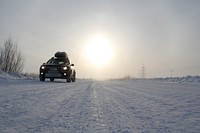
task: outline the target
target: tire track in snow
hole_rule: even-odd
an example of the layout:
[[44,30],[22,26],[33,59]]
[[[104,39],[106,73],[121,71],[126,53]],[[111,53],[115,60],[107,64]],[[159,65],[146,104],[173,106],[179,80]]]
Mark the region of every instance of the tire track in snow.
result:
[[[13,84],[6,87],[6,83],[0,87],[0,132],[29,132],[33,133],[38,132],[45,132],[52,133],[56,132],[63,133],[69,132],[70,133],[118,133],[147,132],[151,133],[160,132],[176,132],[180,133],[185,131],[188,132],[199,132],[200,128],[200,117],[199,113],[200,108],[198,100],[200,99],[200,95],[199,86],[187,86],[169,83],[165,84],[145,82],[143,83],[131,81],[105,81],[101,82],[95,81],[79,81],[72,84],[47,82],[43,83],[39,82],[38,85],[36,82],[22,83],[26,81],[19,81],[16,85]],[[173,101],[168,103],[168,99]],[[171,108],[168,107],[172,104]]]
[[[55,113],[57,109],[61,106],[63,105],[59,103],[65,99],[65,96],[70,99],[70,95],[68,93],[69,91],[71,95],[72,93],[76,94],[80,88],[75,87],[80,86],[80,84],[76,84],[56,83],[48,83],[48,82],[41,85],[39,81],[40,85],[36,84],[35,86],[27,84],[22,87],[21,85],[13,86],[9,86],[8,91],[9,89],[12,93],[12,90],[18,90],[17,93],[13,93],[5,95],[0,105],[1,109],[0,114],[0,119],[5,119],[3,123],[1,121],[0,130],[7,126],[16,131],[32,132],[39,131],[40,128],[41,130],[41,126],[45,125],[45,124],[53,113]],[[23,126],[23,127],[19,128],[18,123],[22,123],[24,122]],[[20,118],[22,122],[15,122]],[[71,89],[71,87],[74,87],[74,89]],[[28,124],[28,123],[32,123],[33,124]],[[6,130],[8,129],[3,129]]]
[[133,130],[134,128],[137,133],[136,129],[135,125],[136,125],[135,121],[132,121],[130,112],[123,107],[124,102],[119,102],[119,99],[123,99],[125,97],[115,97],[115,94],[117,93],[113,93],[113,86],[108,86],[104,84],[100,83],[97,85],[99,86],[97,90],[98,90],[99,96],[100,97],[99,100],[101,108],[103,113],[104,119],[104,121],[106,121],[108,129],[106,130],[109,132],[124,133],[128,133],[132,132],[132,128]]
[[[187,131],[192,132],[190,131],[198,132],[200,128],[197,123],[200,122],[198,119],[200,111],[199,112],[200,107],[198,102],[194,101],[200,98],[199,95],[199,89],[195,86],[190,84],[186,85],[178,84],[174,84],[166,83],[168,84],[158,83],[151,83],[146,82],[142,83],[134,82],[126,84],[126,82],[113,82],[108,82],[105,84],[107,88],[112,85],[112,89],[107,89],[112,92],[114,97],[121,103],[125,104],[121,104],[123,108],[128,110],[132,115],[130,115],[133,120],[137,121],[136,127],[138,127],[140,132],[142,131],[147,132],[182,132]],[[192,89],[190,92],[188,88]]]
[[88,85],[83,88],[77,88],[81,90],[75,95],[74,93],[72,97],[68,97],[69,100],[64,100],[63,102],[63,106],[56,111],[53,115],[48,121],[48,124],[42,129],[40,129],[40,131],[51,132],[87,132],[91,133],[96,132],[105,132],[105,125],[103,121],[99,107],[100,107],[96,101],[97,96],[94,83],[90,82]]

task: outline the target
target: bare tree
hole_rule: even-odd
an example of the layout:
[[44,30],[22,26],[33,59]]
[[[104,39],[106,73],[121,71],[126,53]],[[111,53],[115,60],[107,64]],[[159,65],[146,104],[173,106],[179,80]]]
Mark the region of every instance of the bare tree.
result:
[[2,47],[0,47],[0,66],[1,70],[5,71],[6,72],[17,72],[17,73],[22,71],[23,69],[24,64],[24,60],[21,52],[18,48],[17,45],[17,43],[14,43],[10,37],[9,39],[7,39],[4,43]]

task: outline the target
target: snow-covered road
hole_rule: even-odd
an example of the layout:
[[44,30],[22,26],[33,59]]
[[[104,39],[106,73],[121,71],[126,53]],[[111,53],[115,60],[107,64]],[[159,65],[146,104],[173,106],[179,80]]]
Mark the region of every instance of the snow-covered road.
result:
[[40,82],[36,80],[0,80],[0,132],[4,133],[43,132],[80,133],[167,133],[165,132],[174,133],[200,133],[200,84],[174,83],[164,83],[152,81],[136,81],[132,80],[126,81],[99,81],[79,80],[74,83],[65,83],[64,81],[46,82]]

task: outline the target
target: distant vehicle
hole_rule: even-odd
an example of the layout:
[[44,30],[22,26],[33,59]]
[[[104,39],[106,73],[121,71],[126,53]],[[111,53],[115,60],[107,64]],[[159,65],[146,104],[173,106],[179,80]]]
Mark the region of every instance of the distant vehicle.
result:
[[40,70],[39,77],[40,81],[45,81],[46,78],[48,78],[53,82],[55,78],[62,79],[66,79],[67,82],[75,82],[76,78],[76,72],[74,66],[74,64],[71,64],[71,63],[66,52],[56,52],[55,55],[55,57],[53,57],[50,59],[45,63],[44,63],[40,66]]

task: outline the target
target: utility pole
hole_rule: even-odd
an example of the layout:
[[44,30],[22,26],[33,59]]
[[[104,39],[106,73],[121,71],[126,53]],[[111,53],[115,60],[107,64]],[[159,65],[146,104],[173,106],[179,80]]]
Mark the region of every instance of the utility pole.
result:
[[144,79],[145,79],[146,73],[146,66],[145,68],[144,64],[142,64],[141,71],[141,78]]

